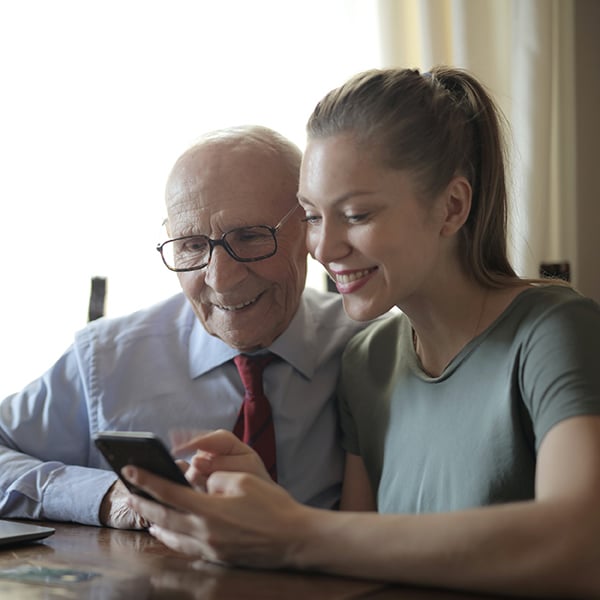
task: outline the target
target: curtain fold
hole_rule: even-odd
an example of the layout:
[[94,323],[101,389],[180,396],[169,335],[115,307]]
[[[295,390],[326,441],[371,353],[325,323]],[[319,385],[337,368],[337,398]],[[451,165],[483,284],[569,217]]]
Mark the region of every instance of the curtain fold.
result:
[[511,192],[511,214],[509,244],[512,262],[522,276],[538,277],[540,262],[570,261],[572,277],[576,281],[577,268],[574,136],[575,128],[574,101],[573,0],[379,0],[377,5],[381,36],[382,66],[430,68],[441,63],[469,69],[481,79],[491,91],[509,121],[508,139],[510,156],[509,185]]

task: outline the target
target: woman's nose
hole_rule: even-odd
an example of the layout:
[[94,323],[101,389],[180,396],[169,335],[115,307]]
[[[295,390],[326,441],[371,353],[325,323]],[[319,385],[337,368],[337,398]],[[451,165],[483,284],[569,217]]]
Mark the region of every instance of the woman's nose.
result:
[[307,232],[307,245],[310,253],[316,260],[325,265],[329,263],[334,262],[346,256],[351,252],[351,248],[346,237],[339,227],[327,224],[323,221],[319,227],[309,228]]

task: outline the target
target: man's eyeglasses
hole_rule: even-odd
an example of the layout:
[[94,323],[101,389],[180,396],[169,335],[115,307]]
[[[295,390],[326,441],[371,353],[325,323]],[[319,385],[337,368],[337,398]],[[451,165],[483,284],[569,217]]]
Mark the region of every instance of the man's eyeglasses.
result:
[[278,246],[276,233],[300,205],[296,204],[274,227],[263,225],[236,228],[222,234],[220,238],[214,239],[204,235],[197,235],[185,236],[171,239],[157,245],[157,250],[161,255],[163,261],[167,268],[176,272],[182,272],[202,269],[208,265],[215,247],[222,246],[233,259],[240,262],[255,262],[271,257],[277,252]]

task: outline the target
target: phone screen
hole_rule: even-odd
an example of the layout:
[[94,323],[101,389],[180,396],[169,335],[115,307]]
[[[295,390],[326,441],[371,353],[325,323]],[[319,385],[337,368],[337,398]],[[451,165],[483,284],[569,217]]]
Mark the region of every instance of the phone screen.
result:
[[148,432],[100,432],[94,436],[94,442],[110,465],[130,491],[150,499],[151,496],[124,479],[121,475],[121,469],[128,464],[137,466],[176,483],[190,487],[189,483],[161,440],[153,434]]

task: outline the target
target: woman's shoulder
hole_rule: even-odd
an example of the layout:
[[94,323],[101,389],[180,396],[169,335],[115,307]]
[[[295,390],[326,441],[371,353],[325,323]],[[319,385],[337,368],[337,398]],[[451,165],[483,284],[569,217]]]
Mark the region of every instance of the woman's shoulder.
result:
[[370,324],[363,330],[352,337],[346,348],[345,355],[350,356],[376,355],[381,352],[388,354],[395,352],[402,340],[412,331],[410,323],[406,315],[398,311],[392,313],[384,318],[375,321]]
[[397,312],[385,318],[369,324],[365,329],[354,336],[347,345],[342,359],[342,375],[343,387],[347,390],[367,390],[374,393],[389,382],[394,380],[398,369],[402,363],[402,358],[407,355],[406,349],[410,348],[412,336],[412,330],[409,320],[403,313]]
[[520,313],[527,313],[534,317],[547,316],[554,312],[561,311],[569,312],[573,310],[586,309],[596,313],[600,312],[600,306],[593,300],[581,294],[573,288],[567,285],[540,284],[527,287],[516,296],[507,310]]
[[582,295],[573,288],[565,285],[537,284],[528,287],[516,295],[509,305],[492,326],[490,330],[502,331],[511,330],[516,335],[530,339],[531,334],[537,338],[550,330],[556,336],[558,331],[571,329],[573,333],[579,333],[589,327],[590,331],[600,331],[600,306],[593,300]]

